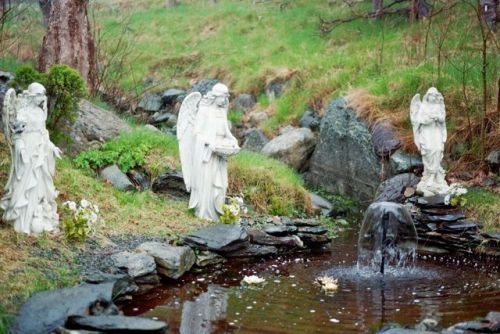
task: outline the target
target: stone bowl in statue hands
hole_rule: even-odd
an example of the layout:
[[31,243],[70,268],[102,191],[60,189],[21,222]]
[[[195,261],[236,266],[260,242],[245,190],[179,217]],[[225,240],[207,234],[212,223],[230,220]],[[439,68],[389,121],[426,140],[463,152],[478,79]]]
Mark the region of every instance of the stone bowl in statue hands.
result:
[[238,145],[236,141],[230,138],[226,138],[228,139],[224,139],[217,141],[213,149],[213,152],[218,155],[225,158],[236,154],[240,151],[240,147]]

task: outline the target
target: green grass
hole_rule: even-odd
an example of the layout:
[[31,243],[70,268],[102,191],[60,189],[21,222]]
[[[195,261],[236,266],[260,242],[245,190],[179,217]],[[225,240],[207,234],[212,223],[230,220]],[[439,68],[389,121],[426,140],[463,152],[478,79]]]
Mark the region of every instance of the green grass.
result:
[[479,223],[484,225],[482,231],[487,232],[498,232],[500,229],[500,195],[484,189],[478,188],[468,188],[468,193],[464,196],[467,200],[466,207],[468,214],[477,219]]

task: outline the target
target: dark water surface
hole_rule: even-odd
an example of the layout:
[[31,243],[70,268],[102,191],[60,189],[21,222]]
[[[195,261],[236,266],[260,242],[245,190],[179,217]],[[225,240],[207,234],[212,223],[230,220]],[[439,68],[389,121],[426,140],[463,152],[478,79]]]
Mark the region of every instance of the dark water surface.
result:
[[[459,257],[452,258],[419,256],[414,270],[389,270],[384,277],[370,272],[356,270],[357,253],[356,236],[352,233],[333,240],[331,251],[317,254],[306,254],[293,257],[282,257],[265,261],[232,263],[221,270],[196,276],[191,274],[179,282],[164,285],[145,296],[137,297],[123,310],[129,315],[141,315],[162,320],[170,325],[170,333],[370,333],[379,328],[382,323],[394,322],[411,325],[429,317],[438,320],[442,326],[448,326],[463,320],[470,320],[477,316],[484,316],[491,310],[500,311],[500,276],[499,263],[493,260],[478,262],[471,258]],[[338,278],[339,290],[333,294],[327,296],[313,280],[324,274]],[[253,287],[239,285],[244,276],[254,274],[267,279],[263,286]]]

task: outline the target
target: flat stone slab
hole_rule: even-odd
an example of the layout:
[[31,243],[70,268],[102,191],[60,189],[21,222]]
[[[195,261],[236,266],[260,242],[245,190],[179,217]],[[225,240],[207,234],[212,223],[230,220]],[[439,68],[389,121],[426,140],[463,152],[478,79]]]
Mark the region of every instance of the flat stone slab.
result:
[[125,251],[118,253],[112,255],[111,258],[115,266],[119,268],[125,268],[129,276],[133,278],[146,275],[155,272],[156,268],[156,264],[154,259],[152,256],[142,253],[133,253]]
[[263,228],[264,232],[265,232],[271,235],[276,236],[284,236],[296,233],[298,229],[296,226],[290,225],[283,225],[279,226],[277,225],[267,225]]
[[165,322],[139,317],[133,317],[117,315],[111,316],[71,316],[66,323],[66,327],[72,329],[79,329],[99,331],[107,333],[113,333],[156,334],[165,333],[168,326]]
[[312,227],[319,226],[320,224],[318,220],[314,219],[310,219],[298,218],[300,219],[295,219],[292,221],[293,225],[297,226],[298,227],[307,226]]
[[83,315],[88,314],[90,308],[96,301],[100,300],[108,303],[112,303],[112,295],[114,284],[110,282],[101,284],[84,284],[74,287],[57,290],[41,292],[34,295],[21,307],[9,333],[14,334],[42,334],[51,333],[64,324],[69,315]]
[[292,236],[278,237],[270,235],[265,232],[261,230],[249,230],[248,233],[250,237],[250,242],[254,244],[273,246],[296,247],[303,247],[303,243],[300,238],[294,235]]
[[436,222],[454,222],[458,220],[466,218],[463,212],[460,213],[455,213],[443,215],[426,215],[422,216],[422,219],[427,221]]
[[226,262],[225,258],[215,253],[208,251],[202,251],[197,255],[196,260],[196,266],[200,267],[204,267],[213,265]]
[[305,226],[303,227],[299,227],[298,230],[299,233],[313,234],[320,235],[325,234],[329,231],[326,228],[318,226],[314,227]]
[[305,233],[297,233],[298,237],[304,242],[304,244],[311,246],[320,245],[329,243],[332,240],[326,235],[307,234]]
[[436,196],[422,197],[416,197],[410,198],[409,202],[413,203],[418,206],[424,208],[434,208],[445,207],[449,207],[451,206],[445,204],[444,200],[446,196],[440,195],[434,195]]
[[274,255],[278,253],[278,249],[274,246],[270,246],[250,244],[249,246],[232,252],[226,253],[225,256],[230,258],[237,257],[262,257],[267,256]]
[[213,225],[199,230],[184,237],[184,242],[189,245],[205,250],[210,250],[216,252],[230,252],[244,247],[247,245],[248,235],[243,227],[229,225],[219,224],[217,225]]
[[158,273],[169,278],[177,279],[183,275],[187,271],[191,269],[196,260],[195,252],[190,247],[182,246],[182,247],[170,245],[158,242],[147,242],[138,246],[137,250],[148,254],[153,257],[156,263]]

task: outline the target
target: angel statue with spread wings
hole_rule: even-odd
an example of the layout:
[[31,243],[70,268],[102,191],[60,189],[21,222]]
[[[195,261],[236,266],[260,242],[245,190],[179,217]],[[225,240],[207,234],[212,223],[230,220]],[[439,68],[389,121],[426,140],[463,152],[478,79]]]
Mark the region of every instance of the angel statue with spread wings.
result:
[[227,86],[218,83],[204,97],[198,92],[194,92],[188,95],[182,103],[179,114],[177,126],[177,136],[179,143],[180,156],[182,167],[182,171],[186,188],[190,193],[189,208],[194,209],[198,217],[212,221],[218,221],[225,199],[228,185],[227,166],[227,157],[238,153],[240,149],[237,140],[230,132],[227,116],[229,102],[228,100],[229,94]]
[[47,110],[47,100],[45,88],[40,83],[31,83],[27,90],[17,96],[14,89],[8,89],[4,99],[2,114],[3,131],[7,142],[11,150],[11,166],[9,178],[5,187],[6,193],[0,201],[0,207],[4,210],[3,221],[12,223],[16,231],[28,234],[39,234],[43,232],[58,232],[59,219],[56,202],[57,192],[54,186],[52,177],[55,171],[55,159],[60,157],[61,151],[50,141],[48,132],[46,128]]
[[429,196],[441,194],[445,194],[449,191],[449,187],[445,179],[445,172],[441,165],[441,161],[443,157],[444,147],[447,137],[447,133],[445,121],[446,114],[443,96],[436,88],[431,87],[424,96],[423,101],[420,100],[420,94],[416,94],[411,101],[410,112],[410,117],[413,129],[414,137],[414,141],[422,156],[424,167],[423,177],[417,186],[417,191],[422,192],[424,196]]

